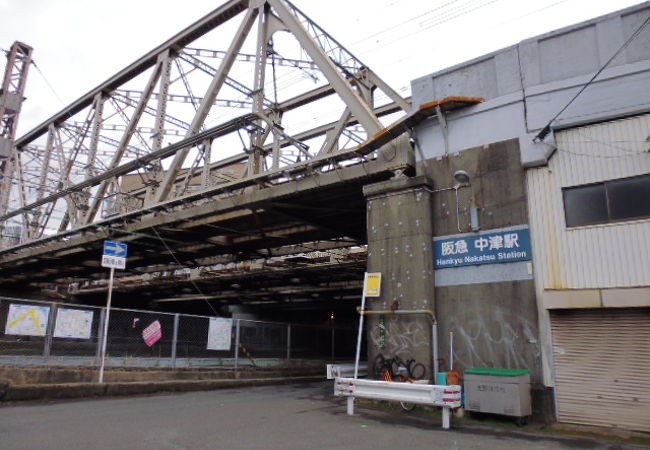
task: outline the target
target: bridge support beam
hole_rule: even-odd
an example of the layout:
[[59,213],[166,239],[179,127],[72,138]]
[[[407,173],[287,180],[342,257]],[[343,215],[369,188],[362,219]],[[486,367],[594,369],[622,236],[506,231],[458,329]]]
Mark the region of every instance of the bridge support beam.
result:
[[[397,178],[363,187],[367,203],[368,271],[382,273],[381,296],[367,299],[367,310],[401,311],[410,310],[431,310],[435,315],[433,253],[432,183],[427,177],[420,176],[411,178]],[[406,363],[412,360],[423,365],[425,370],[420,365],[412,375],[432,378],[433,358],[431,316],[426,314],[414,315],[397,315],[387,314],[368,316],[367,331],[369,373],[374,370],[378,355],[388,358],[398,357]]]

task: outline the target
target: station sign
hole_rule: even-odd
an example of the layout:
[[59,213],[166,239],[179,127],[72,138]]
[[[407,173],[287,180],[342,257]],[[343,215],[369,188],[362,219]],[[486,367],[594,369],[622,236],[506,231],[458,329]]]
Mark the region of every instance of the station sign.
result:
[[438,269],[474,265],[503,263],[532,260],[530,233],[528,227],[523,229],[495,232],[488,232],[476,234],[460,235],[454,238],[434,239],[434,267]]

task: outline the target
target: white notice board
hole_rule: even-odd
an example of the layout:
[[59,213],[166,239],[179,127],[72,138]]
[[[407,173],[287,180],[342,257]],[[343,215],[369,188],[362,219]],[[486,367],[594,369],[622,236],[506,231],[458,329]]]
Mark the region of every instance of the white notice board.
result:
[[229,350],[231,346],[232,326],[233,320],[225,318],[218,318],[210,318],[207,345],[207,349],[212,350]]
[[91,336],[91,330],[93,318],[93,311],[81,310],[75,309],[59,308],[56,312],[56,317],[54,333],[54,337],[63,338],[89,339]]

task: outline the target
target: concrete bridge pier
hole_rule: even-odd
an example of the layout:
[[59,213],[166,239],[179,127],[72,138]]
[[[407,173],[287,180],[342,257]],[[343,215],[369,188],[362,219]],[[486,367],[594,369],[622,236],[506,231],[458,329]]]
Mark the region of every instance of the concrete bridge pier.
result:
[[382,276],[380,297],[366,299],[366,309],[374,311],[389,311],[385,314],[367,316],[367,333],[369,374],[374,370],[379,354],[386,359],[397,357],[407,363],[412,360],[423,365],[426,370],[422,377],[431,378],[432,364],[432,320],[428,314],[390,314],[394,311],[431,310],[435,315],[432,201],[432,182],[424,175],[411,178],[397,178],[363,187],[367,203],[368,272],[380,272]]

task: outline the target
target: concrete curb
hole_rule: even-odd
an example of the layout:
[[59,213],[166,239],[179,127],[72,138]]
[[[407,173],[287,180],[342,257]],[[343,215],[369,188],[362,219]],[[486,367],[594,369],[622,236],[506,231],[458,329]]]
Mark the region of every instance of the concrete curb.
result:
[[[320,375],[323,371],[322,367],[315,370],[297,368],[288,370],[276,369],[235,370],[229,369],[156,369],[121,368],[111,368],[106,370],[104,377],[105,382],[123,383],[157,381],[155,382],[172,381],[211,380],[257,378],[280,378],[288,376],[297,376]],[[98,379],[99,371],[93,367],[61,367],[57,366],[39,367],[0,366],[0,387],[3,382],[18,386],[25,385],[40,385],[78,383],[94,383]]]
[[6,389],[3,397],[0,389],[0,401],[16,401],[91,397],[104,396],[114,396],[143,395],[164,392],[182,392],[223,389],[267,385],[324,381],[324,376],[311,376],[267,378],[174,381],[148,382],[108,382],[103,384],[95,383],[76,383],[17,385],[9,385]]

